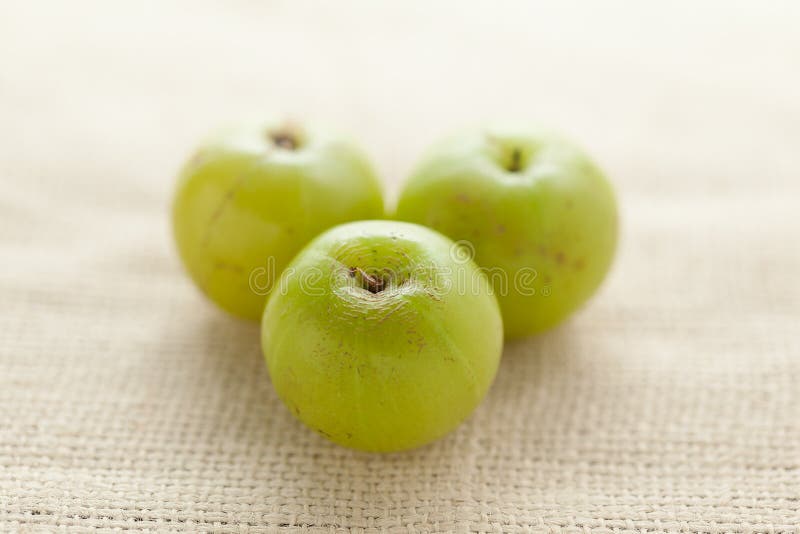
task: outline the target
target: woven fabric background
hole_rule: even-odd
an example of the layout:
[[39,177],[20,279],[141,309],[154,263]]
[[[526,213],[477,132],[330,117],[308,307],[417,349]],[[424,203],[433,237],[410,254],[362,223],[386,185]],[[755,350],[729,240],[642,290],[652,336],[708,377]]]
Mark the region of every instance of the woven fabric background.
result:
[[[0,531],[148,530],[259,532],[285,527],[312,532],[510,531],[604,533],[643,532],[798,532],[800,522],[800,5],[795,2],[576,3],[454,2],[1,2],[0,7]],[[598,296],[562,327],[539,337],[507,345],[495,386],[473,417],[449,437],[417,451],[385,456],[358,453],[332,445],[294,420],[272,391],[259,348],[257,327],[228,318],[204,300],[185,277],[173,251],[167,212],[176,170],[195,144],[214,125],[278,113],[332,124],[354,136],[371,153],[392,199],[421,151],[441,134],[467,124],[495,118],[553,124],[586,146],[613,179],[619,194],[623,237],[613,272]]]

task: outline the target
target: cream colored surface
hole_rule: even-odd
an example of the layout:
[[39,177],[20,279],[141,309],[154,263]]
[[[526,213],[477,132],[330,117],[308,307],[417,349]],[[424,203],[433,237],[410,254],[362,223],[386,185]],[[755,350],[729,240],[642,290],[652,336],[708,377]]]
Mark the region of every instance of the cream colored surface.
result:
[[[800,14],[799,4],[770,2],[537,4],[501,2],[240,2],[231,3],[5,2],[0,11],[0,532],[105,529],[262,532],[288,527],[316,532],[528,531],[541,532],[798,532],[800,517]],[[617,263],[601,293],[567,324],[550,334],[508,346],[495,386],[474,417],[441,443],[390,457],[357,453],[334,446],[297,423],[274,395],[259,352],[257,328],[229,319],[203,300],[183,274],[172,249],[167,214],[174,173],[195,142],[213,125],[275,113],[327,122],[353,134],[370,151],[393,196],[421,150],[446,130],[488,118],[534,120],[559,127],[588,147],[616,182],[624,230]]]

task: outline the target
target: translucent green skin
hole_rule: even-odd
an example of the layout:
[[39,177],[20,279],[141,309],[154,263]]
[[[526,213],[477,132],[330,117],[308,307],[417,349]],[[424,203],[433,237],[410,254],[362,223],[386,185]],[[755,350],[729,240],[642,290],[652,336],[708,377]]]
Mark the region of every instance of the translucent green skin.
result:
[[506,129],[489,129],[468,132],[445,141],[434,148],[417,168],[400,195],[396,215],[398,219],[426,225],[456,240],[467,240],[474,246],[476,263],[485,269],[492,282],[502,311],[506,337],[515,338],[540,332],[559,323],[591,296],[603,280],[611,264],[617,242],[617,208],[612,188],[601,172],[582,151],[567,141],[543,132]]
[[[447,434],[469,415],[485,395],[495,376],[502,350],[502,323],[496,299],[491,295],[488,281],[471,260],[457,262],[452,253],[453,242],[431,230],[417,225],[388,221],[365,221],[338,226],[315,239],[290,264],[268,302],[262,321],[262,345],[272,381],[281,399],[302,422],[338,444],[367,451],[395,451],[420,446]],[[388,272],[386,288],[375,294],[364,288],[360,277],[352,274],[354,266],[367,272]],[[471,281],[459,288],[456,279]]]
[[294,151],[278,146],[270,138],[271,124],[224,132],[203,145],[181,171],[172,209],[173,230],[179,254],[192,279],[205,294],[222,308],[237,316],[255,320],[260,319],[268,292],[283,269],[300,249],[323,230],[346,221],[384,217],[381,187],[368,161],[360,151],[347,142],[323,132],[300,132],[301,144]]

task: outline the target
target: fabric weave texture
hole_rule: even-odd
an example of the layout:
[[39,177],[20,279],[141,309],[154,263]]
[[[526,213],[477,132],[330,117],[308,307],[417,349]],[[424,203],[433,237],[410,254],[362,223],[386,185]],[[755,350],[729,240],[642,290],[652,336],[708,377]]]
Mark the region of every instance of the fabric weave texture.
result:
[[[800,10],[796,3],[604,3],[600,4],[296,2],[162,3],[77,1],[5,4],[0,22],[0,532],[137,530],[195,532],[370,532],[771,533],[800,531],[800,91]],[[168,212],[176,170],[210,127],[271,113],[322,121],[350,133],[373,158],[392,200],[420,153],[442,134],[471,122],[497,117],[554,125],[587,147],[609,175],[619,194],[622,234],[614,269],[599,293],[567,323],[541,336],[507,344],[495,385],[473,416],[449,437],[418,450],[386,456],[361,453],[335,446],[298,423],[275,395],[259,349],[258,326],[231,319],[204,300],[185,276],[173,250]]]

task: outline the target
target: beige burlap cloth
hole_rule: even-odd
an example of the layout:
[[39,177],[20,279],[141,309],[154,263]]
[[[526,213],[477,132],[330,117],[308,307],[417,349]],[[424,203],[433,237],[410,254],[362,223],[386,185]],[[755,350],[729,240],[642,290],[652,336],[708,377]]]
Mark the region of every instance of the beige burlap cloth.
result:
[[[316,532],[522,531],[599,533],[646,532],[797,532],[800,520],[800,18],[798,3],[642,3],[562,4],[426,2],[384,5],[361,3],[5,3],[0,11],[0,531],[168,530],[261,532],[285,527]],[[508,345],[495,386],[472,418],[446,439],[416,451],[382,457],[338,448],[296,422],[273,393],[260,353],[257,327],[228,318],[206,302],[184,276],[172,249],[167,212],[175,171],[194,143],[213,125],[272,112],[324,121],[352,134],[374,158],[392,199],[421,150],[446,130],[490,117],[533,120],[558,126],[587,146],[617,184],[623,225],[620,250],[613,273],[597,297],[561,328],[540,337]]]

